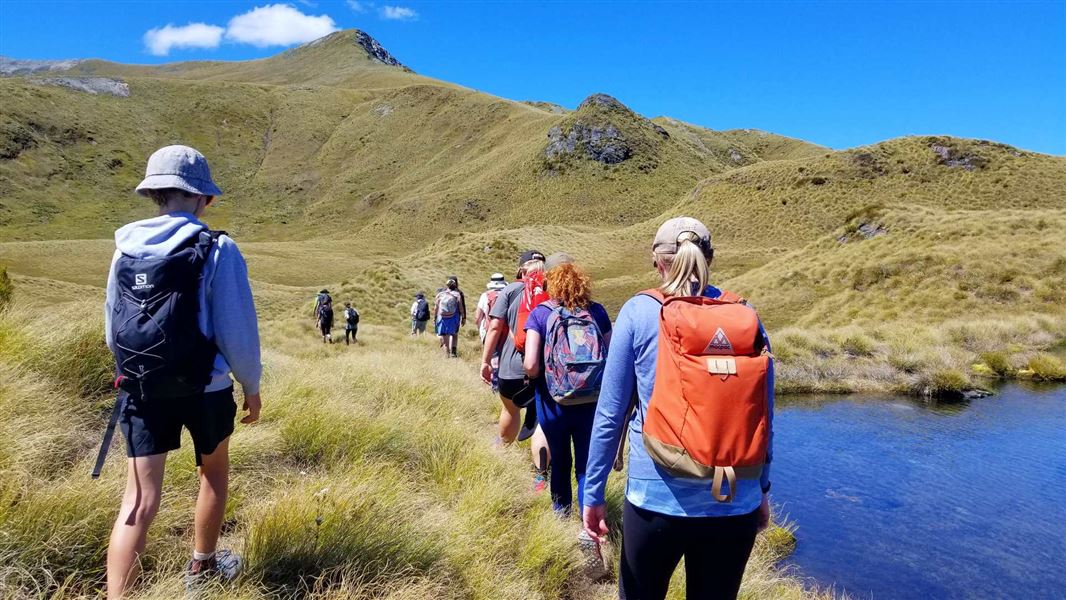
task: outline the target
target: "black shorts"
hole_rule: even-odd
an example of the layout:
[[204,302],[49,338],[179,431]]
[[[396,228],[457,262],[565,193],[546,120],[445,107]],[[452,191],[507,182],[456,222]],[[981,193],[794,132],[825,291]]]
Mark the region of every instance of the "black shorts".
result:
[[523,408],[533,405],[535,398],[535,384],[524,379],[504,379],[500,378],[498,384],[500,396],[511,401],[518,407]]
[[202,465],[201,455],[213,453],[219,444],[233,433],[237,408],[233,395],[233,387],[183,399],[166,399],[143,401],[133,395],[127,397],[118,423],[127,441],[127,457],[142,457],[165,453],[180,448],[181,432],[182,427],[189,429],[194,445],[197,466]]

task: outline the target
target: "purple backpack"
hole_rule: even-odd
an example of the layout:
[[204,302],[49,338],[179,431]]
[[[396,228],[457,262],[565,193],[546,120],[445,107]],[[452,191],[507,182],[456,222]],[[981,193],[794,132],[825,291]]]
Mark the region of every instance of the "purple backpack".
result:
[[546,334],[544,346],[545,376],[548,389],[554,400],[562,405],[576,405],[597,402],[604,370],[607,349],[603,342],[603,335],[594,318],[585,308],[571,311],[552,302],[547,303],[552,310],[546,324]]

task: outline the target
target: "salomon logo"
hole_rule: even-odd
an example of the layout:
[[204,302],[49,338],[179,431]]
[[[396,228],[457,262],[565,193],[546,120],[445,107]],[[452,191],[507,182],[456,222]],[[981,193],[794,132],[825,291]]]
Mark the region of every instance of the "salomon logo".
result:
[[706,348],[703,354],[733,354],[733,348],[728,338],[722,328],[719,327]]
[[147,274],[143,273],[136,273],[135,276],[135,285],[130,288],[136,291],[155,288],[153,284],[149,284],[148,281]]

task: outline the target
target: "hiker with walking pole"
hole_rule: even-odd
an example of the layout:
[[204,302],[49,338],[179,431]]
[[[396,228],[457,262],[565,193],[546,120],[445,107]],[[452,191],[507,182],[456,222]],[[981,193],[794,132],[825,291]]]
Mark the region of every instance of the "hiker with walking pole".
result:
[[261,363],[257,319],[244,259],[233,240],[222,232],[210,230],[200,219],[221,191],[213,181],[205,157],[187,146],[167,146],[150,156],[145,177],[135,191],[154,200],[158,207],[157,217],[131,223],[116,231],[116,249],[108,278],[105,305],[105,337],[117,363],[119,396],[93,475],[98,477],[116,423],[127,441],[127,484],[107,549],[107,597],[121,598],[136,580],[149,528],[159,507],[168,452],[179,449],[183,426],[192,437],[200,485],[194,519],[192,556],[185,567],[184,582],[190,590],[212,579],[233,580],[241,564],[236,554],[217,548],[228,493],[229,441],[237,412],[231,372],[243,390],[244,425],[259,420]]
[[629,439],[629,465],[622,519],[622,553],[620,563],[620,596],[632,600],[662,600],[666,596],[673,571],[684,557],[687,599],[735,599],[758,531],[768,526],[773,407],[773,362],[767,337],[755,311],[738,296],[709,285],[709,266],[714,254],[708,229],[696,219],[682,217],[667,221],[657,230],[651,254],[662,285],[634,296],[624,304],[615,323],[594,423],[585,481],[583,522],[586,532],[600,543],[607,539],[605,486],[621,443]]

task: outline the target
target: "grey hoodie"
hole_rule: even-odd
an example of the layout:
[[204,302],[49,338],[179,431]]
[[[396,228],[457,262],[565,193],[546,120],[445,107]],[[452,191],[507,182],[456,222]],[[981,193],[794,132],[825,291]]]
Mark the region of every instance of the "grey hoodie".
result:
[[[204,267],[204,278],[199,293],[199,327],[208,338],[213,338],[220,351],[215,361],[211,382],[204,391],[218,391],[232,386],[231,371],[246,393],[258,393],[262,371],[257,318],[249,283],[246,264],[235,242],[227,236],[221,236]],[[114,350],[110,324],[117,297],[115,269],[115,260],[123,254],[136,258],[160,258],[168,255],[184,242],[198,233],[207,226],[190,213],[177,212],[131,223],[115,232],[116,249],[108,279],[104,314],[106,339],[109,347]]]

